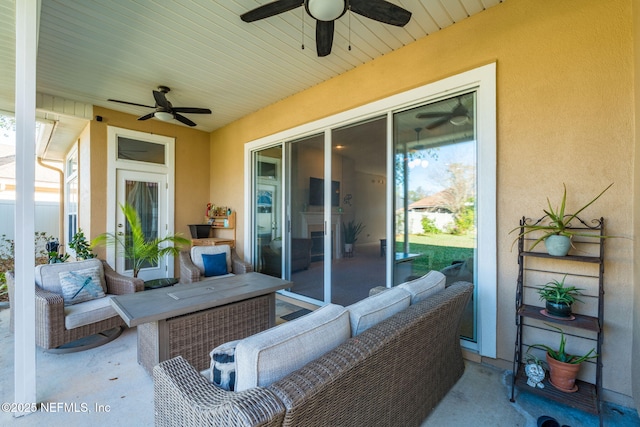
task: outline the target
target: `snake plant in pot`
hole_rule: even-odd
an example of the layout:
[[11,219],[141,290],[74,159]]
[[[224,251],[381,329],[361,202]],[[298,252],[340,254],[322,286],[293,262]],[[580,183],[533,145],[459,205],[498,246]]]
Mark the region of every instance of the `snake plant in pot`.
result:
[[550,382],[556,388],[564,392],[575,392],[578,388],[575,382],[578,373],[582,362],[598,357],[593,348],[585,354],[581,356],[574,355],[567,353],[565,349],[566,343],[566,338],[562,329],[548,324],[546,325],[560,331],[560,343],[557,349],[552,348],[544,344],[533,344],[529,346],[527,353],[533,348],[541,349],[546,351],[546,359],[549,369]]
[[[612,183],[596,196],[572,214],[565,213],[567,194],[566,185],[563,183],[564,191],[559,207],[554,208],[547,197],[548,209],[543,209],[545,216],[539,221],[534,224],[525,224],[515,228],[509,233],[518,232],[518,237],[514,240],[513,245],[517,242],[520,237],[535,233],[536,239],[530,247],[531,250],[536,247],[540,242],[544,242],[549,254],[555,256],[566,256],[572,246],[572,238],[575,236],[605,238],[614,236],[602,236],[591,233],[586,233],[582,230],[571,229],[571,222],[577,218],[579,214],[601,197],[613,184]],[[546,217],[547,223],[542,222]]]

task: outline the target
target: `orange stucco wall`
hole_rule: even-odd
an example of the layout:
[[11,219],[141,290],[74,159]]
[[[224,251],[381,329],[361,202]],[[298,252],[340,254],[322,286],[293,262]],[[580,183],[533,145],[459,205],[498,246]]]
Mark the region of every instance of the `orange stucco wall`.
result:
[[[541,216],[548,195],[556,201],[561,195],[563,182],[569,190],[568,207],[585,202],[612,182],[616,183],[587,214],[594,217],[605,216],[609,234],[628,236],[633,235],[634,117],[633,21],[631,0],[518,0],[506,2],[307,90],[247,116],[211,134],[211,200],[217,203],[230,205],[238,210],[240,225],[244,217],[243,194],[243,145],[252,140],[328,116],[495,61],[497,65],[497,133],[498,167],[497,198],[498,332],[498,359],[511,361],[515,337],[514,318],[514,296],[518,258],[510,249],[513,236],[508,234],[522,215]],[[604,386],[630,405],[632,360],[631,353],[633,306],[633,244],[631,239],[609,239],[607,243],[604,363]],[[232,177],[224,186],[216,185],[220,176]],[[244,236],[241,228],[238,235],[240,253]]]
[[[175,208],[174,231],[190,238],[188,224],[201,223],[210,193],[209,182],[210,171],[209,154],[210,146],[208,133],[183,126],[162,122],[156,120],[138,121],[136,116],[94,106],[94,116],[102,116],[103,122],[93,120],[90,124],[90,142],[81,140],[79,149],[81,153],[90,151],[90,171],[80,171],[81,176],[86,178],[80,182],[82,195],[81,200],[90,200],[90,206],[81,206],[80,224],[85,233],[90,232],[88,237],[92,238],[105,231],[107,210],[105,193],[107,186],[107,126],[113,126],[175,138]],[[176,262],[176,274],[178,274],[178,267]],[[85,181],[90,178],[90,185]],[[91,218],[86,218],[87,213]]]

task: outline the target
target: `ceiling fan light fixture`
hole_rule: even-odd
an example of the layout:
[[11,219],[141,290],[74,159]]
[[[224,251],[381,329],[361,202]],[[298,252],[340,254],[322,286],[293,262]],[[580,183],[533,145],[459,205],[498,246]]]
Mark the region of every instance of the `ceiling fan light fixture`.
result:
[[157,111],[154,113],[154,117],[162,121],[169,121],[173,120],[174,117],[172,113],[167,112],[163,111]]
[[332,21],[338,18],[344,14],[346,10],[346,0],[308,0],[307,9],[310,15],[317,20],[322,21]]
[[450,123],[455,126],[460,126],[469,122],[469,117],[466,115],[457,115],[459,116],[454,116],[449,119]]

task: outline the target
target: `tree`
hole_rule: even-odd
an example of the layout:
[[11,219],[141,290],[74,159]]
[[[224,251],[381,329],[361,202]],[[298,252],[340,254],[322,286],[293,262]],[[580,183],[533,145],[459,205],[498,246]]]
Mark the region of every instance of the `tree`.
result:
[[475,200],[475,166],[471,165],[466,165],[458,163],[452,163],[448,165],[447,178],[448,187],[445,191],[445,199],[447,204],[447,208],[455,215],[459,213],[472,204]]

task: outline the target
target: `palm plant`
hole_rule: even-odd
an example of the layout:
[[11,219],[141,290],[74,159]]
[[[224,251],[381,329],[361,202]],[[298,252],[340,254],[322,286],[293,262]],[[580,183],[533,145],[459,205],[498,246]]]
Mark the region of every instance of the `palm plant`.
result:
[[[129,225],[129,232],[122,236],[118,236],[111,233],[104,233],[98,236],[92,241],[92,245],[118,245],[122,248],[125,259],[131,261],[133,273],[133,277],[138,277],[138,273],[145,265],[157,263],[162,257],[168,255],[175,256],[179,254],[180,250],[180,245],[186,245],[190,243],[189,240],[179,235],[167,236],[163,238],[156,237],[148,240],[144,234],[141,221],[137,212],[133,206],[128,203],[120,207]],[[165,246],[166,242],[170,244]]]
[[352,244],[356,242],[358,236],[362,231],[366,227],[360,222],[356,223],[353,219],[346,224],[342,223],[343,230],[344,240],[346,244]]

